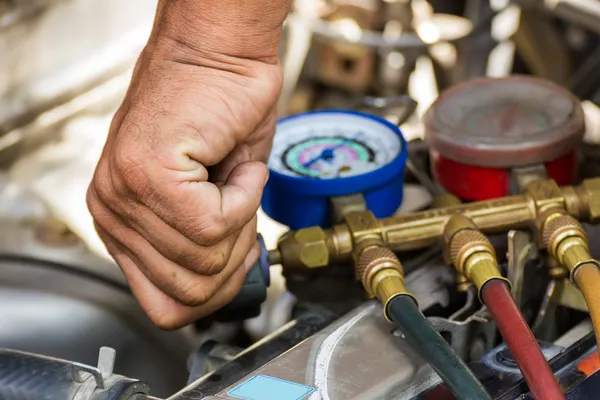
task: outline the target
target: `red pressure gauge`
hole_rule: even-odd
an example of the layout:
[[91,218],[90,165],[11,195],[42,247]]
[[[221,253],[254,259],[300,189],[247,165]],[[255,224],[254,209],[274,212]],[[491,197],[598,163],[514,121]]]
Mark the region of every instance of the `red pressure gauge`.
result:
[[574,95],[561,87],[542,79],[522,76],[513,76],[505,78],[482,78],[460,84],[442,93],[425,115],[425,135],[430,147],[433,171],[436,180],[447,190],[463,199],[476,201],[500,197],[509,194],[512,168],[544,164],[549,177],[561,185],[570,184],[576,176],[577,150],[584,133],[584,116],[581,104]]

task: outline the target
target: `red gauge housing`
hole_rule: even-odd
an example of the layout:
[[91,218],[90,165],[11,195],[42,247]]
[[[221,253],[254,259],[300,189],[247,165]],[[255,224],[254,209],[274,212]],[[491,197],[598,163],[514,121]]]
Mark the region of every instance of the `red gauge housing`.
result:
[[573,94],[550,82],[538,78],[519,76],[505,78],[485,78],[473,80],[456,86],[443,93],[425,115],[425,125],[426,139],[430,146],[433,173],[439,184],[447,190],[465,200],[480,201],[509,195],[512,168],[536,165],[544,165],[549,176],[560,185],[572,184],[577,172],[577,152],[583,136],[585,127],[583,110],[580,102]]

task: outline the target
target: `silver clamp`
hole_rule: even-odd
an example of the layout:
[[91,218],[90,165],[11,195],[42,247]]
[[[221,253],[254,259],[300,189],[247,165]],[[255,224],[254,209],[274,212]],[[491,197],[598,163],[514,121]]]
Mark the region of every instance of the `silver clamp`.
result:
[[99,352],[98,363],[97,367],[93,367],[88,365],[76,362],[72,363],[72,377],[75,382],[84,383],[90,378],[83,375],[86,373],[91,375],[94,379],[97,388],[102,389],[106,389],[106,380],[112,376],[116,357],[116,350],[109,347],[102,347]]

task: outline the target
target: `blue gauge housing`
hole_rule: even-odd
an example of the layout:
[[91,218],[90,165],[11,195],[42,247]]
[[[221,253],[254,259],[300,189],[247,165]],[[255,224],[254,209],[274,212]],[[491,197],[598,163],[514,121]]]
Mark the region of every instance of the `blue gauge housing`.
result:
[[407,156],[407,149],[406,142],[399,128],[385,119],[368,114],[353,111],[333,110],[323,110],[308,112],[286,117],[278,121],[278,127],[281,123],[294,119],[304,118],[314,114],[331,114],[339,117],[341,113],[369,119],[383,125],[397,134],[401,142],[401,150],[395,159],[373,171],[367,172],[361,175],[328,179],[323,179],[301,176],[289,176],[270,169],[270,177],[265,187],[262,199],[262,207],[266,214],[275,220],[295,230],[312,226],[330,227],[330,197],[362,193],[368,208],[377,218],[383,218],[392,215],[399,207],[403,201],[404,172]]

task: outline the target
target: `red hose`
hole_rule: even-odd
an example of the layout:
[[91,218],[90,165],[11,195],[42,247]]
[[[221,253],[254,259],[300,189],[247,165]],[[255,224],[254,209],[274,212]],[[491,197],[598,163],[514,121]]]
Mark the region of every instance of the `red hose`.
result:
[[500,280],[492,280],[483,286],[481,294],[482,299],[492,316],[511,354],[521,371],[534,399],[541,400],[564,400],[565,398],[537,342],[515,303],[505,282]]

